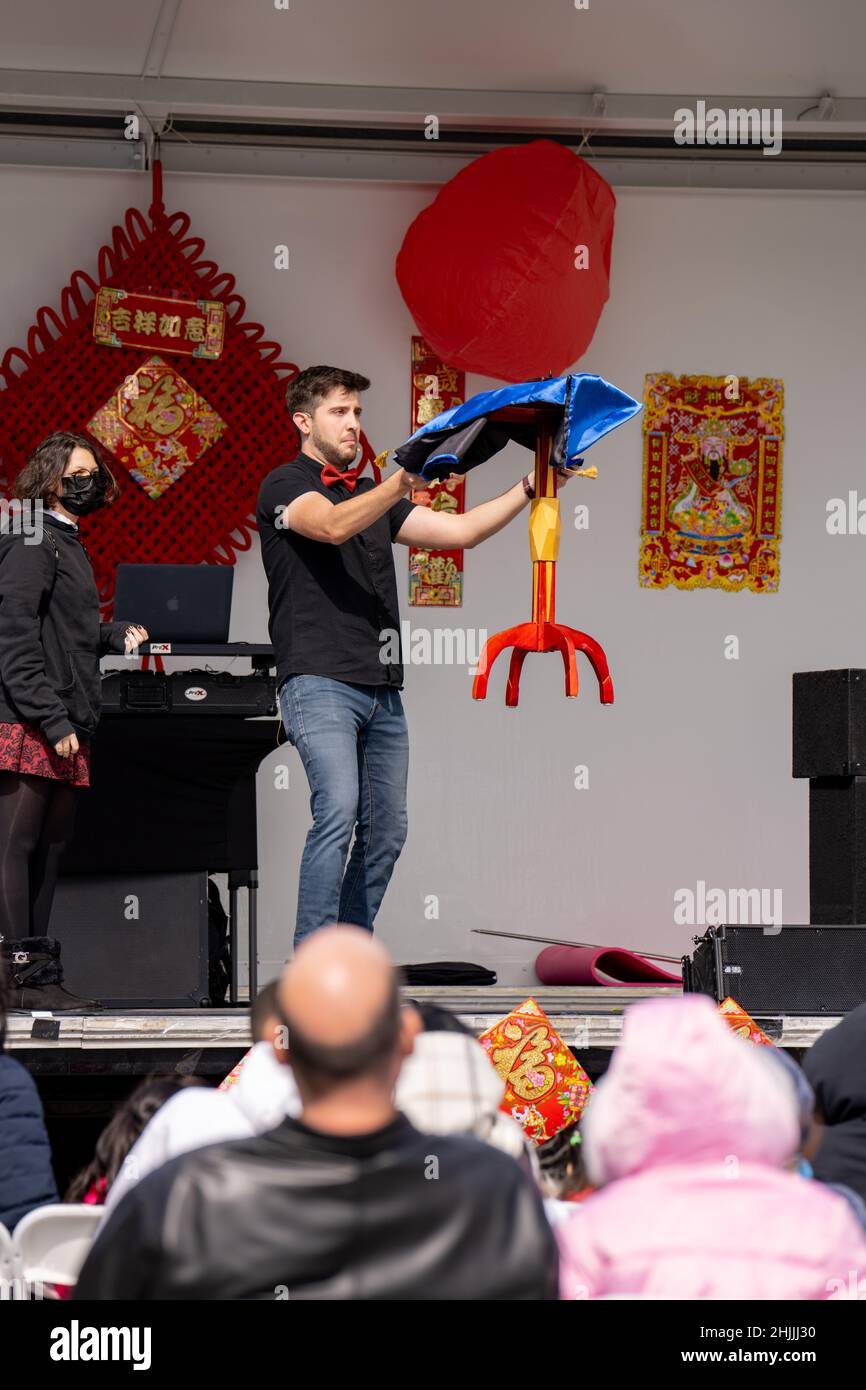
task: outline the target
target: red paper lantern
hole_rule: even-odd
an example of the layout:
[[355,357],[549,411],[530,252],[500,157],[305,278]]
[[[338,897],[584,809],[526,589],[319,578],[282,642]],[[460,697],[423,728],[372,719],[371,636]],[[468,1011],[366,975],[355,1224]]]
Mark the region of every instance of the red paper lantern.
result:
[[435,199],[409,226],[395,268],[400,289],[421,334],[448,366],[513,382],[563,374],[587,350],[608,294],[615,202],[613,190],[591,165],[561,145],[544,140],[496,151],[476,160],[443,187]]

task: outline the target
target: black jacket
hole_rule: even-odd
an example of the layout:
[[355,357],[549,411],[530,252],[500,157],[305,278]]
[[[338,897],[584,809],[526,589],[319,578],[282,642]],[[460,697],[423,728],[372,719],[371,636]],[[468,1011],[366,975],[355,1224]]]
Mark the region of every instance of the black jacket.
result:
[[537,1191],[511,1157],[471,1137],[422,1135],[400,1114],[390,1125],[367,1136],[338,1137],[319,1133],[291,1118],[264,1135],[209,1146],[175,1158],[137,1184],[120,1202],[98,1235],[80,1274],[75,1299],[460,1300],[557,1298],[558,1250]]
[[866,1201],[866,1004],[861,1004],[844,1017],[840,1023],[823,1034],[808,1051],[803,1062],[803,1070],[815,1093],[816,1109],[820,1111],[825,1125],[820,1145],[812,1164],[815,1177],[824,1183],[848,1185]]
[[123,652],[127,623],[100,623],[98,594],[90,562],[75,528],[44,513],[41,540],[31,543],[21,534],[0,533],[0,723],[28,723],[41,731],[52,745],[73,731],[86,738],[93,734],[98,724],[101,705],[100,655]]
[[14,1058],[0,1052],[0,1222],[10,1230],[34,1208],[59,1201],[52,1168],[51,1152],[45,1124],[42,1104],[34,1081],[25,1068]]

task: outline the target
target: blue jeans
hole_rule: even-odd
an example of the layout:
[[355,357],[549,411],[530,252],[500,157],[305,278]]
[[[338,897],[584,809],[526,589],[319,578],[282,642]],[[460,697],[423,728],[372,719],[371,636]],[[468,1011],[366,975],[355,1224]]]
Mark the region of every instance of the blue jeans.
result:
[[[291,676],[280,689],[280,711],[288,740],[298,749],[310,787],[313,824],[308,833],[300,868],[294,945],[318,928],[338,921],[355,924],[370,932],[407,834],[408,730],[399,691],[393,688],[353,684],[315,675]],[[354,831],[354,843],[346,863]]]

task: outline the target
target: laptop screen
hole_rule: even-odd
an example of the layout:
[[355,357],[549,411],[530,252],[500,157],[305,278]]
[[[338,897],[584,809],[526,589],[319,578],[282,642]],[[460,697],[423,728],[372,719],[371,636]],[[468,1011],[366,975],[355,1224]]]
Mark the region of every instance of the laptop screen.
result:
[[232,566],[219,564],[120,564],[117,568],[113,619],[141,624],[148,630],[150,640],[155,642],[170,641],[194,644],[215,643],[221,644],[228,641],[234,571]]

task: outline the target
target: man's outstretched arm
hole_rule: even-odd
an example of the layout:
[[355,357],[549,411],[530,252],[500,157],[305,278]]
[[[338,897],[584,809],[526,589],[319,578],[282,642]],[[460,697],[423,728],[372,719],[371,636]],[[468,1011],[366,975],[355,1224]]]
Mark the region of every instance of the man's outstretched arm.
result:
[[522,480],[506,492],[461,514],[434,511],[429,507],[417,506],[407,518],[394,539],[401,544],[439,549],[472,548],[501,530],[529,503]]
[[[429,507],[417,506],[406,519],[394,538],[401,544],[437,549],[471,549],[499,531],[529,503],[522,479],[506,492],[461,514],[434,511]],[[560,491],[570,477],[573,469],[557,468],[557,484]],[[532,484],[532,473],[525,476]]]
[[304,493],[286,506],[278,524],[310,539],[330,544],[339,545],[368,527],[423,481],[400,468],[377,486],[367,490],[354,497],[333,503],[319,493],[312,490]]

